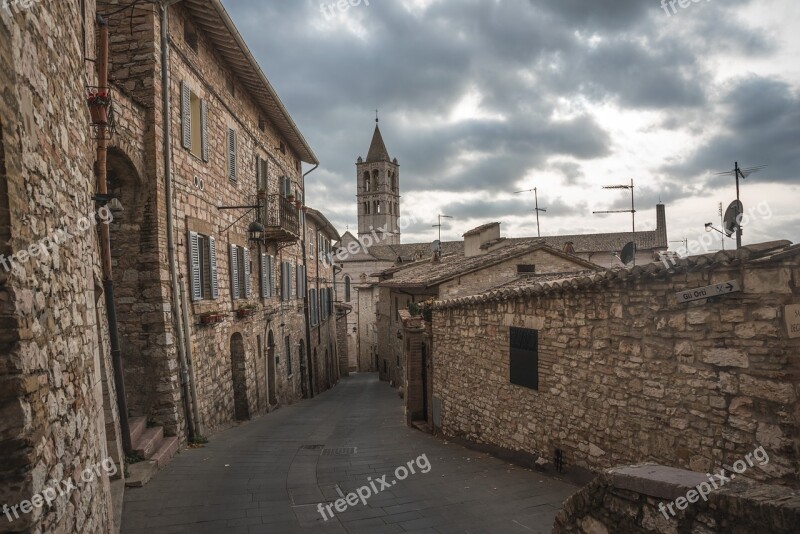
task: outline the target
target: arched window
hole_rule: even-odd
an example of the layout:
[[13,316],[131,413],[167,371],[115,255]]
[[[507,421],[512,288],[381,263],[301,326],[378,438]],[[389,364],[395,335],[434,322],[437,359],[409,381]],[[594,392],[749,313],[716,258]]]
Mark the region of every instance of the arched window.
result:
[[364,202],[364,211],[366,215],[369,215],[370,213],[370,203],[368,202]]
[[382,209],[381,202],[379,201],[376,202],[377,206],[376,205],[377,209],[376,212],[378,214],[380,214],[382,213]]
[[345,302],[350,302],[351,300],[351,279],[349,276],[345,276]]
[[365,192],[370,192],[370,175],[368,171],[365,171],[363,176],[363,180],[364,188]]
[[373,171],[372,178],[372,190],[374,191],[378,191],[378,184],[379,172],[377,169]]

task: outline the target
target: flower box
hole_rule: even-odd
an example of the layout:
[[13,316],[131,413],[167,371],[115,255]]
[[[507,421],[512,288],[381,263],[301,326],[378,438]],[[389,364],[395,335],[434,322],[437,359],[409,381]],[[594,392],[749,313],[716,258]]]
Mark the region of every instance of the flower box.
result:
[[254,316],[256,312],[256,307],[242,307],[244,308],[239,308],[236,312],[238,318],[246,318]]
[[217,312],[210,312],[199,315],[200,324],[206,326],[218,324],[224,321],[224,317],[221,313]]
[[111,98],[108,92],[95,89],[91,89],[87,95],[87,102],[91,117],[92,124],[97,125],[108,125],[108,111],[111,104]]

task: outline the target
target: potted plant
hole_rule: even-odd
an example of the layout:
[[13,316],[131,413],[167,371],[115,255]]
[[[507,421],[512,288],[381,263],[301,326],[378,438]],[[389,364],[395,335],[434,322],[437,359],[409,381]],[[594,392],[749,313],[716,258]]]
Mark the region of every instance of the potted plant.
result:
[[292,203],[295,201],[295,197],[293,193],[289,193],[286,197],[287,200],[291,203]]
[[211,311],[199,315],[200,323],[202,325],[212,325],[220,323],[223,319],[223,315],[217,311]]
[[300,209],[302,206],[302,201],[296,198],[295,203],[296,208]]
[[108,123],[108,109],[111,103],[111,99],[107,91],[103,91],[96,89],[89,90],[87,97],[87,102],[89,107],[92,123],[103,125]]
[[237,317],[242,318],[250,317],[254,315],[257,309],[256,305],[252,304],[247,304],[237,309]]

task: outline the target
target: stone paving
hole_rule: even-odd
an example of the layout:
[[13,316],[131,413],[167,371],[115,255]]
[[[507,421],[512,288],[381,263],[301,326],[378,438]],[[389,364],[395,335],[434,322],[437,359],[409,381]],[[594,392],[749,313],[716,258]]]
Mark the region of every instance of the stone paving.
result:
[[[204,448],[183,451],[144,488],[126,490],[122,534],[199,533],[401,533],[514,533],[550,533],[555,515],[566,498],[578,487],[433,437],[404,425],[401,402],[396,391],[372,375],[361,374],[345,379],[331,391],[215,435]],[[365,486],[380,491],[364,504],[348,505],[343,501],[335,508],[338,499]],[[410,473],[402,480],[396,480],[398,466],[404,466]],[[318,511],[321,502],[328,521]]]

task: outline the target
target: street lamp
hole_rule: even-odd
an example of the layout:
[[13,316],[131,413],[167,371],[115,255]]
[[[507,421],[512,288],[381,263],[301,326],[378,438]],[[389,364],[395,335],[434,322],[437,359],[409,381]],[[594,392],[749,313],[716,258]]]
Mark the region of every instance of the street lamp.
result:
[[439,241],[441,247],[441,238],[442,218],[454,219],[452,218],[454,217],[447,215],[439,214],[438,217],[438,224],[436,225],[432,225],[432,227],[438,227],[439,231]]

